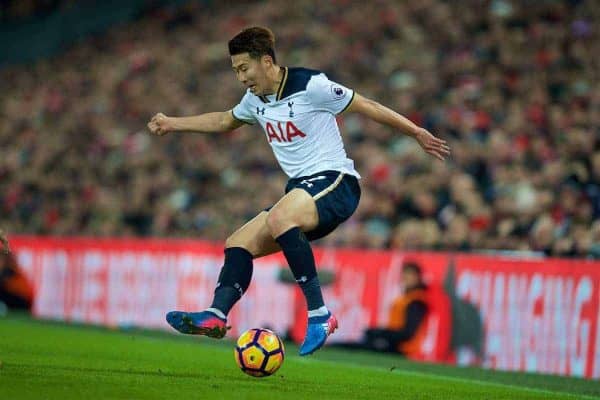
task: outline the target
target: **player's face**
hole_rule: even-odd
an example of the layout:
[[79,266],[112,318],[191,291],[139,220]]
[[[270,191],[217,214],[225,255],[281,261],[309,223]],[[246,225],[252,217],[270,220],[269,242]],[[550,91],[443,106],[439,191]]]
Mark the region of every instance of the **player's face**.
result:
[[253,58],[247,53],[242,53],[231,57],[232,63],[232,67],[238,80],[251,90],[250,91],[255,95],[271,94],[269,92],[272,86],[269,82],[267,74],[268,69],[272,66],[272,59],[268,56],[264,56],[259,60]]

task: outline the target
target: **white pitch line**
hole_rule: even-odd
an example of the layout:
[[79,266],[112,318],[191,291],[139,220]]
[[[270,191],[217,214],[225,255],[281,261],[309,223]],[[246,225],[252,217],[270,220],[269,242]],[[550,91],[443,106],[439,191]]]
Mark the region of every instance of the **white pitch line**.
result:
[[401,369],[395,369],[392,371],[379,367],[369,365],[365,366],[352,363],[337,361],[310,359],[303,357],[294,357],[295,361],[308,362],[330,363],[331,364],[342,365],[359,369],[369,369],[381,372],[387,373],[391,372],[411,376],[417,376],[444,380],[456,382],[476,384],[482,386],[490,386],[508,388],[533,393],[543,394],[557,396],[565,396],[584,400],[600,400],[600,397],[580,394],[576,394],[559,391],[553,391],[523,386],[514,385],[496,382],[492,382],[479,380],[462,378],[436,374],[413,371],[409,371]]
[[471,379],[449,376],[445,375],[431,374],[414,371],[408,371],[400,369],[395,369],[391,372],[395,372],[403,375],[439,378],[445,380],[464,383],[471,383],[483,386],[492,386],[508,388],[543,394],[565,396],[581,399],[598,400],[599,397],[580,394],[576,394],[559,391],[551,391],[549,390],[509,384]]

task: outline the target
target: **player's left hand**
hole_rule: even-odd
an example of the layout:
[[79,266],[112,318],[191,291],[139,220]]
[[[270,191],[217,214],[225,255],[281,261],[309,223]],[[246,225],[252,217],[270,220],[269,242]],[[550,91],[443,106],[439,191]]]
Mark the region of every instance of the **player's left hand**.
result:
[[424,128],[419,128],[414,136],[414,137],[425,151],[427,153],[445,162],[445,156],[450,155],[450,149],[445,140],[436,137]]
[[3,246],[3,252],[6,254],[10,253],[10,249],[8,239],[7,241],[6,236],[2,229],[0,229],[0,242],[2,242]]

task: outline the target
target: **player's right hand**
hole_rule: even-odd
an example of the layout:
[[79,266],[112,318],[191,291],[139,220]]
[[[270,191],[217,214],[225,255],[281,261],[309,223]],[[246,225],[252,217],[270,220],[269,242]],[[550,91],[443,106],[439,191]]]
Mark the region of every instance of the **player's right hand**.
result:
[[162,136],[173,130],[170,124],[169,118],[162,113],[155,114],[147,125],[150,132],[157,135]]

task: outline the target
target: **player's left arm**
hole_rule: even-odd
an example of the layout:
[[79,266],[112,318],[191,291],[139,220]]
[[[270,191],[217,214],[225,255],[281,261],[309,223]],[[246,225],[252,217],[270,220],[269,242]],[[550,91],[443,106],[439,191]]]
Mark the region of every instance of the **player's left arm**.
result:
[[445,140],[436,137],[425,129],[418,126],[405,117],[383,105],[375,101],[355,93],[354,97],[346,111],[359,113],[377,122],[399,130],[399,131],[416,139],[420,146],[429,154],[443,161],[445,156],[450,155],[450,149]]

